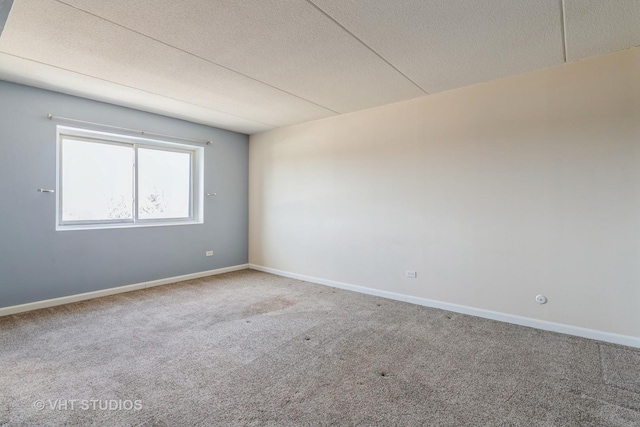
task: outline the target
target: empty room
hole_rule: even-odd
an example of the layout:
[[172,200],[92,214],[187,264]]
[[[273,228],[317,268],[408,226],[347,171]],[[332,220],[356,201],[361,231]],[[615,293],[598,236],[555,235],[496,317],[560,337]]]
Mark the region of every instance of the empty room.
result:
[[113,426],[640,426],[640,0],[0,0],[0,426],[106,425]]

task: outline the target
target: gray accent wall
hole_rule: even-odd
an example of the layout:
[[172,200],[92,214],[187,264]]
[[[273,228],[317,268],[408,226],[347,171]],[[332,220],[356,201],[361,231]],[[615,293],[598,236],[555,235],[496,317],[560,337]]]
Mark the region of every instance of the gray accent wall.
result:
[[7,20],[13,4],[13,0],[0,0],[0,35],[1,35]]
[[[248,262],[248,136],[241,134],[131,109],[7,82],[0,82],[0,307],[4,307],[243,264]],[[218,197],[204,197],[204,224],[154,227],[67,231],[55,231],[55,194],[39,193],[37,188],[56,188],[56,124],[100,130],[108,129],[46,119],[47,113],[90,121],[186,137],[213,140],[214,144],[205,148],[204,191],[217,193]],[[214,257],[205,257],[206,250],[213,250]]]

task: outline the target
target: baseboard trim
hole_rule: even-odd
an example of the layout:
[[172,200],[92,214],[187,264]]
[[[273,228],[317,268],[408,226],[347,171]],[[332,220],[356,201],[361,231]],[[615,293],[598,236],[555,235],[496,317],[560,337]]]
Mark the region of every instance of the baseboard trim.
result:
[[45,308],[87,300],[121,293],[128,292],[194,279],[226,273],[250,268],[248,263],[234,266],[205,271],[166,278],[145,282],[78,294],[62,297],[18,305],[0,308],[0,317]]
[[276,275],[347,290],[420,305],[474,316],[548,331],[571,335],[595,340],[637,348],[640,348],[640,337],[636,337],[595,330],[564,324],[557,323],[531,318],[493,311],[423,298],[365,287],[331,280],[323,279],[285,271],[253,264],[249,264],[249,268]]

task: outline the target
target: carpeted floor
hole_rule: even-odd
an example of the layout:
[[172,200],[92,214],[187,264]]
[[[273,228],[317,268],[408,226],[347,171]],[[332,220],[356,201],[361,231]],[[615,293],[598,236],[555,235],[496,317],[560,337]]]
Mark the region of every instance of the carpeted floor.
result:
[[491,321],[345,291],[248,270],[222,275],[0,318],[0,425],[143,425],[156,426],[311,425],[557,426],[640,426],[640,350]]

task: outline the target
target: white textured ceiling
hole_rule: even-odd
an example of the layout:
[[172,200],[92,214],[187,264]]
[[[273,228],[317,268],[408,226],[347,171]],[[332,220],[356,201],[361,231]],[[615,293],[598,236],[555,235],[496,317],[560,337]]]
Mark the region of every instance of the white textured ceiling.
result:
[[573,61],[604,54],[640,45],[640,0],[565,0],[567,59]]
[[563,63],[562,21],[561,2],[557,0],[516,1],[512,0],[470,1],[434,0],[414,2],[401,2],[385,0],[348,1],[340,0],[313,0],[317,5],[415,81],[429,93],[434,93],[537,69],[545,68]]
[[0,78],[173,116],[246,133],[251,133],[386,104],[561,64],[640,45],[640,0],[297,0],[15,0],[0,40]]

